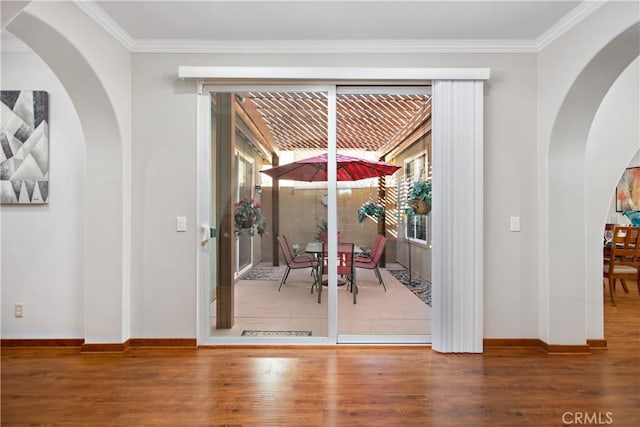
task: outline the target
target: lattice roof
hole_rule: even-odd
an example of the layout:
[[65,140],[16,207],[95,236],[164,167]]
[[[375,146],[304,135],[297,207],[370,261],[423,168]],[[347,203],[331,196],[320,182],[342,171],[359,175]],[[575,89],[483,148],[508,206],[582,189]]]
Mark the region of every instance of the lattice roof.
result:
[[[408,134],[430,114],[430,97],[423,95],[361,94],[339,94],[337,98],[337,145],[339,149],[353,149],[377,152],[401,134]],[[318,92],[248,92],[242,94],[245,104],[250,104],[264,121],[278,149],[285,151],[293,151],[307,149],[327,149],[327,130],[328,110],[326,93]]]

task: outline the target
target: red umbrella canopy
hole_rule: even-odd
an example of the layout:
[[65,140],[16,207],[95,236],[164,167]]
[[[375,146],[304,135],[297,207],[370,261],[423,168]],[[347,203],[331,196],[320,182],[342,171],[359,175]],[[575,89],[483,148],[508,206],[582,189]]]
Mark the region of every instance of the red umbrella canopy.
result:
[[[292,163],[260,171],[274,178],[309,182],[316,181],[327,181],[327,159],[328,155],[326,153],[321,155],[296,161]],[[380,177],[390,175],[401,167],[383,162],[370,160],[338,154],[337,155],[337,181],[352,181],[370,178]]]

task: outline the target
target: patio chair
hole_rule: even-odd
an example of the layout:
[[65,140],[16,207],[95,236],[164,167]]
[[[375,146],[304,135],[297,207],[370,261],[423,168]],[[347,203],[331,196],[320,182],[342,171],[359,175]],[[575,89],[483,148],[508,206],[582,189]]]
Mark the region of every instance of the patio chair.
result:
[[[337,274],[343,276],[349,284],[349,288],[353,294],[353,303],[357,304],[357,285],[355,277],[354,247],[354,243],[338,243]],[[322,270],[323,274],[326,274],[328,270],[328,259],[327,244],[323,242],[323,263]],[[321,290],[318,291],[318,303],[321,303]]]
[[365,254],[361,254],[355,255],[355,260],[358,261],[364,262],[368,261],[372,261],[373,257],[373,254],[376,252],[377,248],[381,241],[384,236],[381,234],[377,234],[374,242],[369,252]]
[[372,252],[370,259],[364,258],[355,258],[355,267],[358,268],[369,269],[373,269],[376,276],[386,292],[386,287],[380,273],[378,265],[382,254],[384,251],[386,243],[389,239],[387,237],[379,235],[381,237],[375,241],[377,241],[377,246],[375,246]]
[[282,252],[284,256],[287,268],[279,286],[278,291],[280,291],[281,287],[286,281],[291,270],[294,269],[311,268],[311,274],[314,278],[314,285],[317,280],[317,269],[318,263],[312,256],[306,255],[302,255],[294,256],[286,238],[284,235],[278,235],[277,238]]

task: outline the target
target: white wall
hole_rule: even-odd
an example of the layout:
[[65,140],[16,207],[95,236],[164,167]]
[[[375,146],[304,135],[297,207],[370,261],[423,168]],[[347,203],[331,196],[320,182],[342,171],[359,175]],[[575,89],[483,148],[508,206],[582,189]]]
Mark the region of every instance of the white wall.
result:
[[130,326],[129,318],[130,286],[130,187],[131,55],[126,49],[71,2],[30,2],[21,13],[8,24],[6,29],[23,41],[43,59],[64,85],[78,113],[85,138],[87,155],[86,231],[84,302],[84,343],[120,343],[129,338]]
[[[603,313],[602,304],[609,301],[603,301],[602,274],[602,243],[604,224],[614,215],[610,214],[611,204],[615,214],[615,188],[624,169],[635,154],[636,162],[640,159],[640,84],[640,59],[636,59],[620,76],[611,87],[599,107],[593,121],[587,142],[585,157],[586,170],[599,172],[586,175],[586,206],[591,208],[586,210],[586,225],[587,311],[587,332],[589,338],[605,338],[603,327]],[[620,223],[628,224],[629,220],[621,215]]]
[[[197,238],[194,232],[196,185],[194,166],[196,162],[196,106],[195,85],[178,80],[177,73],[179,65],[333,66],[408,67],[490,67],[492,75],[485,90],[485,314],[485,336],[490,337],[536,337],[536,308],[536,226],[535,209],[536,171],[534,159],[536,154],[536,56],[532,54],[417,55],[253,55],[133,54],[133,195],[133,282],[136,286],[132,295],[133,337],[195,337],[195,255]],[[176,215],[186,215],[190,224],[188,233],[175,233]],[[509,216],[522,216],[522,233],[509,233]]]
[[[85,216],[86,190],[86,154],[84,138],[77,113],[67,93],[57,78],[45,63],[34,53],[2,53],[1,90],[45,90],[49,92],[50,188],[50,202],[45,205],[2,205],[0,209],[1,227],[2,338],[83,338],[84,334]],[[24,318],[13,318],[14,303],[24,303]]]
[[[565,250],[566,246],[585,247],[595,243],[587,241],[588,213],[599,209],[600,232],[609,202],[610,192],[604,203],[588,203],[587,196],[589,188],[586,177],[599,175],[600,169],[589,168],[587,157],[587,137],[599,104],[609,87],[619,76],[623,69],[618,70],[628,57],[627,66],[636,55],[638,35],[631,32],[638,21],[639,11],[638,2],[609,2],[538,54],[538,172],[539,180],[538,205],[540,257],[539,270],[540,325],[538,335],[544,342],[583,345],[586,339],[602,339],[602,322],[597,330],[589,328],[602,318],[602,304],[590,305],[597,299],[591,294],[602,290],[592,282],[602,274],[593,277],[588,265],[595,260],[587,258],[585,252]],[[620,141],[608,139],[600,141],[612,152],[618,149]],[[618,38],[624,31],[625,37]]]
[[[86,312],[92,326],[84,331],[95,342],[118,342],[129,337],[196,337],[196,121],[195,86],[177,79],[179,65],[212,65],[414,67],[491,67],[492,76],[485,88],[484,228],[485,240],[484,267],[484,305],[485,337],[532,337],[549,338],[549,323],[565,328],[551,342],[571,343],[584,337],[584,312],[565,310],[571,321],[561,316],[550,317],[545,293],[538,294],[539,287],[548,289],[549,273],[547,266],[549,214],[547,202],[548,166],[549,137],[561,103],[571,84],[593,55],[637,16],[636,3],[609,4],[538,55],[530,54],[264,55],[127,54],[111,44],[68,4],[36,3],[29,6],[38,20],[52,18],[52,25],[66,31],[56,43],[72,40],[84,54],[95,82],[103,84],[109,98],[109,105],[95,104],[118,117],[115,139],[103,136],[114,132],[113,126],[101,133],[97,114],[84,116],[91,104],[81,97],[84,74],[71,78],[78,67],[65,66],[56,49],[47,52],[49,60],[64,73],[71,95],[86,107],[77,109],[85,127],[94,131],[88,141],[89,170],[88,183],[99,187],[111,165],[120,178],[120,201],[103,206],[95,199],[86,213],[119,234],[98,247],[92,262],[87,260],[91,307]],[[10,25],[44,50],[41,34],[33,32],[33,20],[17,19]],[[188,232],[175,233],[175,216],[188,216]],[[131,326],[128,330],[128,277],[126,264],[131,261]],[[522,232],[509,233],[509,216],[521,216]],[[130,218],[132,233],[132,254],[127,256],[127,229]],[[70,326],[55,336],[76,336],[77,330]],[[127,183],[128,161],[132,160],[132,186]],[[66,264],[76,259],[72,251],[61,257]],[[100,160],[100,149],[105,149],[111,160]],[[12,323],[7,326],[9,335],[19,336]],[[131,217],[128,213],[129,192],[133,194]],[[73,317],[82,319],[82,309],[77,307]],[[109,197],[114,196],[112,181],[108,182]],[[3,292],[3,303],[14,304]],[[43,336],[38,332],[28,332],[31,337]],[[126,75],[130,59],[132,74]],[[131,122],[132,138],[126,133]],[[75,215],[76,206],[65,215]],[[554,280],[564,281],[561,273]],[[47,327],[39,322],[38,331]]]

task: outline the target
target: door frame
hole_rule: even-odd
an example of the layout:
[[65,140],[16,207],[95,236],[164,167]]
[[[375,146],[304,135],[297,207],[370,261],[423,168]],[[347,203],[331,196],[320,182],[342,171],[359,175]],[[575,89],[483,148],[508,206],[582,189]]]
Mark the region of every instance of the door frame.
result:
[[[434,107],[434,124],[440,125],[441,131],[434,132],[434,165],[440,157],[444,163],[434,173],[434,183],[447,185],[440,190],[434,185],[434,206],[433,217],[434,231],[433,242],[440,254],[434,263],[432,292],[434,297],[433,348],[442,352],[482,352],[483,326],[483,269],[482,265],[483,231],[483,187],[482,149],[483,143],[483,83],[490,78],[490,68],[375,68],[341,67],[241,67],[179,66],[177,77],[194,81],[198,98],[203,96],[205,83],[246,84],[250,82],[254,85],[298,82],[304,84],[311,82],[331,83],[334,88],[330,100],[335,106],[335,87],[341,85],[422,85],[431,82],[434,86],[434,97],[439,99]],[[240,344],[295,344],[338,343],[334,324],[328,339],[295,341],[272,339],[267,342],[244,340]],[[470,209],[463,212],[457,211],[450,193],[475,194],[467,197]],[[329,185],[329,230],[335,230],[335,212],[331,212],[331,204],[335,210],[336,196],[335,185]],[[335,180],[335,125],[329,151],[329,180]],[[198,282],[198,320],[207,319],[208,305],[202,303],[202,284]],[[201,109],[203,102],[197,101],[198,144],[204,139],[200,120],[210,120]],[[212,344],[203,331],[205,323],[198,324],[198,340],[200,345]],[[464,240],[455,230],[456,224],[474,232]],[[337,252],[337,242],[329,234],[329,254]],[[452,254],[465,254],[453,260]],[[329,322],[338,313],[330,313]],[[329,286],[329,296],[336,293]],[[197,211],[201,220],[199,199]],[[448,216],[455,217],[455,222]]]

